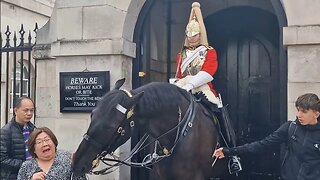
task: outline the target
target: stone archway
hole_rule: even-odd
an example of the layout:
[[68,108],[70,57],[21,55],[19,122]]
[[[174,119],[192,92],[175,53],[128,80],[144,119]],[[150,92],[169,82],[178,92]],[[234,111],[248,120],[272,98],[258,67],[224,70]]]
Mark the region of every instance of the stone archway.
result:
[[[267,49],[260,48],[261,52],[276,51],[272,56],[273,63],[276,59],[280,64],[272,64],[272,66],[278,68],[272,80],[276,80],[278,87],[274,87],[278,90],[277,97],[280,97],[280,102],[275,106],[277,117],[273,117],[272,119],[277,121],[270,126],[271,127],[268,132],[272,131],[283,122],[278,119],[286,119],[286,90],[286,71],[287,67],[283,65],[287,62],[282,44],[282,27],[286,25],[286,19],[280,0],[275,0],[270,3],[266,1],[237,1],[237,3],[233,2],[217,2],[213,1],[207,2],[201,2],[204,19],[209,17],[209,16],[226,9],[231,8],[247,7],[259,11],[263,11],[273,15],[273,26],[275,26],[273,33],[277,33],[276,38],[269,35],[266,37],[259,35],[254,37],[250,36],[252,39],[244,38],[242,42],[247,42],[256,43],[256,47],[264,47],[265,43],[269,45]],[[173,75],[175,70],[174,68],[175,54],[181,47],[184,34],[184,27],[188,18],[190,9],[191,1],[187,2],[183,2],[173,0],[166,3],[156,3],[151,6],[142,7],[140,14],[145,13],[148,20],[142,22],[138,18],[136,29],[144,30],[144,35],[135,34],[134,38],[134,42],[137,43],[137,55],[134,61],[142,63],[142,67],[151,67],[146,71],[150,74],[152,74],[154,70],[151,62],[144,59],[152,59],[153,55],[151,50],[142,46],[136,42],[144,43],[147,38],[149,44],[156,45],[160,44],[152,40],[150,35],[153,30],[149,27],[156,26],[153,22],[157,19],[153,13],[159,9],[163,8],[163,15],[165,18],[161,19],[171,23],[158,22],[158,24],[164,24],[164,36],[157,35],[163,37],[162,41],[165,41],[164,47],[160,46],[157,54],[165,54],[164,57],[158,57],[159,59],[164,58],[168,58],[172,61],[165,65],[156,64],[164,69],[168,70],[168,66],[171,66],[171,74]],[[141,65],[137,66],[136,75],[138,79],[142,79],[137,75],[140,70]],[[156,80],[150,76],[146,82]],[[215,37],[215,33],[206,32],[211,36]],[[138,52],[143,52],[143,56],[139,57]],[[206,27],[211,26],[209,22],[206,21]],[[149,3],[153,4],[151,0],[145,2],[145,4]],[[229,39],[225,34],[222,38]],[[212,26],[216,26],[220,24],[211,24]],[[257,29],[250,33],[254,33],[258,30]],[[261,90],[255,90],[252,92],[257,92]],[[133,79],[135,79],[135,74],[133,74]],[[243,45],[246,47],[250,48],[250,46]],[[247,101],[248,97],[243,100]],[[171,33],[171,35],[165,34],[167,33]],[[238,42],[239,39],[235,41],[233,42]],[[214,41],[212,41],[214,47]],[[172,49],[169,51],[166,49]],[[276,168],[274,171],[278,171]],[[279,158],[279,153],[277,155]]]

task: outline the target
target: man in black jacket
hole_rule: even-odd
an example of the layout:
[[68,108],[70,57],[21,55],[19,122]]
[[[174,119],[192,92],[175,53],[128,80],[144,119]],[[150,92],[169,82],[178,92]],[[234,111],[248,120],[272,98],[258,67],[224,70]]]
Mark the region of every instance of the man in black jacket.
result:
[[219,158],[224,158],[225,156],[246,154],[247,153],[263,153],[264,151],[282,143],[287,143],[288,148],[281,167],[281,177],[285,180],[319,180],[320,176],[320,104],[319,97],[315,94],[309,93],[299,96],[295,104],[297,111],[297,119],[292,122],[289,121],[285,123],[277,130],[263,140],[254,142],[233,148],[220,148],[214,151],[214,155]]
[[0,180],[16,180],[19,169],[23,162],[29,157],[29,153],[27,147],[27,141],[29,134],[34,130],[34,125],[30,121],[33,116],[34,110],[34,103],[30,98],[26,97],[22,97],[17,100],[14,109],[15,115],[10,122],[1,128],[0,151]]

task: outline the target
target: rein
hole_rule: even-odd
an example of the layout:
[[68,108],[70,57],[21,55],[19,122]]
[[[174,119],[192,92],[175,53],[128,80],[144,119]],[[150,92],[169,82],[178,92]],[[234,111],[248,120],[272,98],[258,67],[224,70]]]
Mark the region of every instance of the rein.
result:
[[[124,136],[125,132],[123,127],[127,121],[126,120],[130,119],[134,113],[134,106],[128,110],[119,104],[116,107],[117,110],[126,115],[126,116],[122,121],[120,125],[114,133],[116,133],[117,137],[113,139],[112,143],[107,147],[108,149],[97,155],[97,158],[93,161],[93,165],[90,173],[97,175],[103,175],[108,174],[114,171],[109,169],[117,167],[123,164],[132,167],[141,167],[148,168],[158,162],[164,158],[171,156],[176,146],[184,136],[186,136],[191,128],[192,128],[195,117],[196,111],[195,100],[190,93],[190,103],[182,119],[181,118],[181,110],[179,106],[178,111],[179,115],[178,120],[178,124],[173,127],[166,132],[157,137],[152,141],[145,145],[146,140],[150,137],[146,133],[139,141],[130,153],[129,157],[125,158],[125,160],[121,160],[109,158],[105,157],[112,146],[116,143],[120,136]],[[177,129],[177,132],[175,140],[171,149],[169,150],[165,148],[162,149],[164,155],[159,155],[157,152],[157,146],[161,146],[159,140],[161,138],[167,135]],[[148,154],[141,163],[126,162],[139,152],[154,143],[155,143],[154,150],[152,154]],[[98,166],[100,160],[105,164],[111,166],[98,171],[93,171],[94,168]],[[85,134],[84,139],[88,141],[91,140],[94,145],[100,148],[104,149],[101,144],[91,139],[89,135]],[[126,94],[130,97],[132,97],[132,95],[129,91],[121,89]],[[132,120],[129,123],[132,131],[134,126],[134,121]],[[117,162],[117,163],[112,165],[107,163],[106,161]],[[183,127],[180,132],[180,126],[184,123]]]
[[[98,154],[96,159],[92,162],[92,168],[89,173],[98,174],[96,173],[100,171],[95,172],[91,170],[98,166],[99,162],[99,160],[101,160],[105,157],[112,146],[114,146],[117,141],[120,137],[125,135],[125,129],[123,128],[126,124],[127,120],[128,120],[133,116],[134,106],[132,107],[128,110],[126,108],[119,104],[117,104],[116,109],[122,113],[126,115],[123,119],[115,132],[114,132],[112,137],[116,136],[114,137],[116,138],[111,139],[111,143],[107,143],[110,144],[106,147],[103,147],[100,143],[95,140],[86,133],[84,134],[83,139],[85,140],[97,148],[104,150],[99,154]],[[128,91],[124,89],[121,89],[121,91],[125,93],[127,96],[131,98],[132,96],[131,92]],[[129,122],[129,126],[132,131],[133,131],[134,123],[133,119]],[[111,161],[116,161],[118,160],[110,159],[108,160]]]

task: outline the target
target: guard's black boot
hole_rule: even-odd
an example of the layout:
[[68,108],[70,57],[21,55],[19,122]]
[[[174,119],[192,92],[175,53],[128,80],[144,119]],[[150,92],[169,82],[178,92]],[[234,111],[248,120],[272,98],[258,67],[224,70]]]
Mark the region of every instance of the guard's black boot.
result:
[[229,170],[229,173],[232,174],[238,173],[238,172],[242,170],[242,167],[240,162],[240,158],[236,156],[232,156],[230,157],[229,158],[228,166]]

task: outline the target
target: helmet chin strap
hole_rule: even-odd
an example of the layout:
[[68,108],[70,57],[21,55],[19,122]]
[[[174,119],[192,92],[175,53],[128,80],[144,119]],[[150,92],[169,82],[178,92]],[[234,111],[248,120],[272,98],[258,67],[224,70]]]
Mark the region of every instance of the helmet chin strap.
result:
[[195,49],[196,48],[201,44],[199,42],[193,43],[191,43],[189,42],[190,47]]

